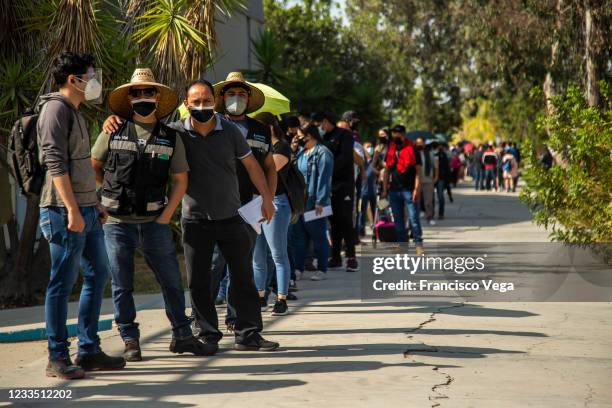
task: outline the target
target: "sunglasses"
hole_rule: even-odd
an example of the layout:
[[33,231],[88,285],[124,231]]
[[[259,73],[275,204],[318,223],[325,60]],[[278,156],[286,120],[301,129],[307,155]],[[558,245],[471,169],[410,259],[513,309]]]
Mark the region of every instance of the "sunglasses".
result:
[[138,97],[142,95],[142,96],[149,97],[155,96],[157,93],[157,89],[152,87],[151,88],[137,89],[130,89],[128,93],[129,93],[130,96],[134,97]]

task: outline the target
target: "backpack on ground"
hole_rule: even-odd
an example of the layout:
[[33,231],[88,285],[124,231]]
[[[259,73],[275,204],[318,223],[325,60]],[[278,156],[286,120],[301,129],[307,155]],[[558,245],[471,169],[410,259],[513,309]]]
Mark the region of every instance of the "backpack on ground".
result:
[[304,178],[300,171],[298,170],[294,160],[291,160],[287,165],[286,177],[279,177],[287,192],[287,194],[292,211],[291,220],[291,224],[296,223],[301,215],[305,212],[307,197],[306,183]]
[[[36,108],[29,108],[24,113],[15,123],[9,135],[7,160],[9,165],[9,171],[19,187],[22,194],[26,196],[33,195],[40,195],[44,181],[45,174],[45,170],[39,159],[37,126],[40,110]],[[59,100],[72,110],[75,110],[70,104],[60,97],[46,99],[45,103],[50,100]],[[70,135],[72,127],[73,117],[71,114],[69,124],[68,135]]]

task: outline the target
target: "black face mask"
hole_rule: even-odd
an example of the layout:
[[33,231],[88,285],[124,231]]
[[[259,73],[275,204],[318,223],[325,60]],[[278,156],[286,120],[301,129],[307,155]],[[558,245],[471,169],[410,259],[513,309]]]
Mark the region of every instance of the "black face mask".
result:
[[305,146],[307,142],[306,138],[300,138],[302,139],[298,139],[298,144],[300,147],[304,147]]
[[403,137],[396,137],[395,139],[394,137],[394,142],[397,146],[401,147],[404,143]]
[[189,112],[192,118],[201,123],[206,123],[211,120],[214,115],[214,110],[212,107],[208,109],[201,109],[190,107]]
[[142,102],[137,102],[132,105],[133,107],[134,112],[143,117],[147,117],[153,113],[156,109],[157,107],[155,102],[141,101]]
[[388,145],[389,141],[388,138],[384,137],[380,138],[379,139],[379,143],[384,145]]

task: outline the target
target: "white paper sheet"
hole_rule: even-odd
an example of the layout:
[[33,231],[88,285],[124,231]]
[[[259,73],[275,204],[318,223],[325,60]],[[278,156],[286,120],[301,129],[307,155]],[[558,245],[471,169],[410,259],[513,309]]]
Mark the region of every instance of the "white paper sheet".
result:
[[304,221],[307,222],[326,217],[332,215],[332,210],[331,206],[327,206],[323,207],[323,210],[320,215],[316,215],[316,214],[315,210],[308,211],[304,213]]
[[251,225],[251,227],[258,233],[256,234],[261,234],[261,225],[264,220],[261,209],[262,203],[263,201],[261,196],[258,196],[237,210],[239,214],[247,224]]

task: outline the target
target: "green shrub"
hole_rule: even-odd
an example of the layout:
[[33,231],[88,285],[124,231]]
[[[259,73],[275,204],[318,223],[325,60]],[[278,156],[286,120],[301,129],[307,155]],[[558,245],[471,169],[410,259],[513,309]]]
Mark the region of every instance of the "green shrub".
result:
[[[540,142],[528,141],[525,147],[527,166],[525,177],[527,185],[520,196],[529,206],[533,213],[535,222],[549,229],[554,240],[583,245],[612,242],[612,132],[609,107],[610,98],[609,84],[601,82],[601,91],[604,102],[603,107],[589,107],[580,88],[575,86],[569,87],[566,93],[552,100],[554,108],[550,115],[541,117],[538,122],[539,130],[545,130],[546,135]],[[540,164],[538,157],[544,143],[554,152],[556,163],[549,170]]]

